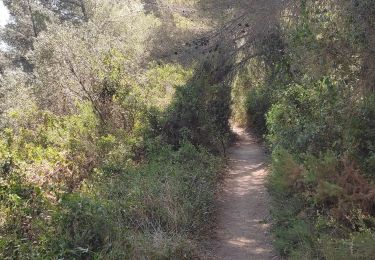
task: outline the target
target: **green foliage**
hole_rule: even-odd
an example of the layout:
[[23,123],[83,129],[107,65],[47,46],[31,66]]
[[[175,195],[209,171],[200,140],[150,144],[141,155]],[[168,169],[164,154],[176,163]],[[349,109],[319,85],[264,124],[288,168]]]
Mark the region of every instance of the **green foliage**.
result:
[[374,123],[375,121],[375,94],[371,94],[364,98],[364,100],[360,104],[359,113],[359,117],[355,122],[358,129],[356,133],[356,137],[359,141],[359,155],[360,159],[364,162],[364,168],[367,174],[373,178],[374,178],[375,168],[375,135],[374,131],[375,127]]
[[268,141],[273,145],[280,145],[295,153],[300,153],[304,152],[313,153],[329,150],[340,152],[345,150],[352,146],[351,139],[350,117],[353,113],[348,105],[350,95],[346,93],[348,87],[338,83],[334,83],[327,78],[312,84],[300,85],[294,84],[287,88],[283,93],[278,102],[274,103],[267,115],[268,132],[269,130]]
[[372,259],[375,255],[375,249],[374,234],[368,231],[364,231],[351,234],[350,238],[338,240],[333,240],[328,237],[322,238],[321,242],[323,254],[326,259],[338,260],[339,259],[351,260],[358,259]]
[[58,202],[62,195],[78,189],[91,172],[95,164],[99,161],[94,148],[97,120],[89,104],[81,104],[80,112],[74,115],[63,117],[58,117],[48,112],[35,110],[30,112],[27,118],[18,116],[23,112],[13,114],[13,120],[18,127],[16,130],[6,129],[2,132],[0,157],[1,169],[0,175],[1,191],[1,223],[2,229],[1,233],[2,239],[0,254],[3,258],[29,258],[39,257],[47,249],[49,241],[54,230],[51,222],[58,208]]
[[[283,256],[298,259],[374,259],[375,200],[373,180],[375,169],[375,98],[373,92],[373,1],[333,1],[298,1],[282,10],[278,26],[248,42],[251,33],[236,38],[234,46],[218,46],[208,52],[217,54],[209,61],[190,67],[153,59],[151,55],[159,49],[152,44],[163,41],[163,46],[174,46],[199,27],[206,29],[210,20],[198,24],[183,16],[139,0],[121,1],[78,0],[74,1],[4,1],[14,18],[2,31],[3,40],[10,46],[2,55],[0,113],[0,259],[195,259],[199,257],[199,239],[212,217],[214,192],[218,173],[222,166],[222,159],[212,154],[225,154],[230,137],[229,119],[253,128],[266,137],[272,150],[272,172],[269,179],[269,187],[273,200],[275,244]],[[231,73],[250,52],[258,54],[233,79]],[[195,3],[183,1],[169,1],[174,4],[187,4],[190,10]],[[182,29],[186,35],[177,38],[176,31]],[[173,60],[184,59],[183,55],[176,55]],[[234,9],[224,16],[234,16]]]
[[[250,92],[263,89],[263,86],[265,70],[264,64],[262,64],[259,60],[255,59],[250,61],[248,65],[241,71],[237,74],[232,87],[232,118],[235,123],[244,126],[249,125],[252,127],[258,127],[259,120],[253,120],[255,112],[253,109],[249,114],[248,111],[249,107],[248,103],[252,102],[247,99],[253,99],[253,95],[249,94]],[[258,107],[255,104],[254,108]],[[254,121],[253,123],[247,121]],[[251,115],[251,118],[247,118]],[[262,116],[265,114],[263,112]]]
[[[272,214],[275,221],[273,231],[276,238],[275,245],[279,252],[291,259],[314,259],[318,258],[329,259],[366,259],[374,257],[373,245],[374,227],[371,212],[366,211],[366,206],[360,203],[368,194],[357,201],[355,197],[360,194],[365,193],[367,189],[375,189],[366,185],[364,178],[362,183],[351,183],[344,175],[350,175],[353,180],[360,177],[355,175],[352,169],[343,167],[332,153],[318,158],[310,156],[306,158],[303,164],[305,168],[301,167],[285,149],[278,148],[273,154],[272,172],[269,178],[268,187],[271,194],[273,207]],[[357,195],[353,195],[350,189],[351,184],[358,189],[363,189]]]
[[[234,84],[232,94],[234,112],[232,117],[236,123],[244,124],[253,129],[260,135],[266,134],[267,130],[266,121],[266,115],[272,104],[278,100],[279,96],[291,81],[290,68],[288,57],[282,55],[283,43],[279,30],[275,29],[268,34],[257,43],[255,47],[262,54],[250,61],[244,70],[238,73],[238,79]],[[246,111],[241,111],[243,109]]]
[[[176,65],[151,66],[145,74],[148,80],[139,82],[125,72],[123,66],[126,59],[121,51],[111,49],[100,57],[100,66],[91,68],[97,75],[90,89],[84,89],[87,101],[76,101],[70,109],[63,111],[54,107],[42,110],[35,104],[25,107],[13,107],[5,116],[8,128],[2,128],[0,142],[0,226],[0,257],[5,259],[26,258],[132,259],[136,258],[177,259],[196,259],[200,249],[196,242],[209,222],[213,212],[213,197],[217,181],[217,173],[223,167],[221,158],[211,154],[207,149],[214,150],[225,149],[229,108],[220,103],[224,98],[228,89],[221,85],[209,87],[202,85],[208,96],[202,97],[195,87],[182,86],[192,76],[191,71]],[[178,134],[178,141],[172,146],[164,141],[170,141],[166,127],[173,114],[180,118],[181,128],[170,135]],[[197,111],[200,120],[195,121],[192,111]],[[204,135],[210,135],[209,139],[204,139]]]
[[290,154],[285,149],[279,148],[273,152],[272,159],[272,170],[268,182],[268,188],[272,196],[272,203],[273,207],[271,212],[273,217],[276,222],[273,226],[273,231],[276,238],[275,245],[276,249],[284,256],[288,256],[300,248],[308,249],[304,252],[308,254],[315,242],[314,237],[313,230],[309,223],[304,219],[305,203],[302,196],[295,192],[297,180],[302,174],[301,168]]
[[0,253],[2,258],[66,257],[71,258],[114,258],[123,257],[192,258],[196,255],[198,249],[190,237],[198,237],[213,212],[213,196],[216,185],[217,173],[222,166],[221,160],[211,154],[203,147],[197,148],[187,141],[181,141],[180,148],[175,151],[164,142],[148,140],[144,145],[146,160],[138,166],[132,159],[138,141],[132,141],[131,137],[123,139],[122,135],[102,134],[98,131],[99,121],[89,103],[80,105],[80,112],[74,115],[59,117],[47,112],[37,111],[28,118],[29,122],[19,122],[17,131],[5,130],[0,143],[1,149],[0,159],[1,163],[1,232]]
[[269,180],[269,184],[272,188],[270,192],[274,193],[275,197],[285,196],[286,195],[293,192],[291,188],[293,187],[295,179],[298,178],[301,173],[300,167],[295,161],[291,154],[284,149],[280,147],[273,151],[272,158],[272,174]]
[[249,91],[249,93],[246,102],[247,111],[249,119],[248,125],[253,127],[257,132],[262,134],[266,132],[266,120],[265,116],[271,105],[271,99],[269,91],[268,91],[263,88],[256,88]]
[[111,241],[109,239],[115,228],[108,219],[109,205],[104,201],[97,198],[93,198],[86,194],[67,194],[62,198],[59,207],[58,215],[53,216],[55,228],[55,237],[51,237],[51,245],[46,248],[51,256],[57,255],[61,257],[74,258],[84,258],[88,256],[96,256],[96,252],[105,251],[109,249]]
[[146,87],[146,93],[147,99],[152,100],[152,106],[156,107],[160,110],[164,111],[169,106],[171,102],[174,97],[176,91],[179,87],[183,86],[191,79],[193,72],[192,68],[187,69],[178,64],[165,64],[161,65],[151,65],[150,69],[146,73],[147,80]]
[[229,140],[230,127],[229,126],[229,120],[231,112],[230,107],[230,89],[225,83],[211,85],[205,80],[198,79],[185,86],[181,87],[177,89],[175,98],[166,114],[165,118],[164,134],[168,142],[175,146],[180,144],[180,142],[186,139],[196,145],[200,144],[213,150],[211,151],[225,153],[225,148]]

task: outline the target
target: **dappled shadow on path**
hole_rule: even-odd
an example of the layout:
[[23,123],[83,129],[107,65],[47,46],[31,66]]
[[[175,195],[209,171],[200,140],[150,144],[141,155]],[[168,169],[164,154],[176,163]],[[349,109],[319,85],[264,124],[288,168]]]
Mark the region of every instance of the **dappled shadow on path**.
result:
[[255,142],[251,136],[237,130],[240,135],[240,140],[230,151],[229,171],[224,183],[222,191],[218,197],[217,202],[218,211],[217,218],[217,229],[215,233],[215,240],[212,247],[213,251],[214,259],[234,259],[238,260],[245,259],[277,259],[272,247],[269,231],[269,225],[265,221],[269,216],[269,198],[265,186],[265,180],[267,172],[267,168],[265,162],[265,154],[261,146]]

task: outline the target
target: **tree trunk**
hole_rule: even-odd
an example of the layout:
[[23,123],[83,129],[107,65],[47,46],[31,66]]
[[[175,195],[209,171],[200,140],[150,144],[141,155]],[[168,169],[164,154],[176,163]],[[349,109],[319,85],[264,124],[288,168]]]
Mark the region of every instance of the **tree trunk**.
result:
[[35,21],[34,20],[33,14],[30,2],[30,0],[27,0],[28,7],[29,11],[32,24],[33,34],[34,32],[34,37],[37,37],[38,35],[38,34]]

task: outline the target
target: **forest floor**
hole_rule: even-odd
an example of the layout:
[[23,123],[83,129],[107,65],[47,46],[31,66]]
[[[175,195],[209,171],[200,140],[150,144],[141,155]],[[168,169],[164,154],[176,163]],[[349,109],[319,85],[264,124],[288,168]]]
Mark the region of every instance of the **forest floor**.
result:
[[263,147],[258,143],[256,138],[239,128],[234,128],[234,132],[238,135],[238,139],[234,146],[229,150],[229,168],[224,180],[222,190],[218,195],[217,202],[217,225],[212,244],[213,259],[237,260],[266,259],[279,259],[273,249],[270,231],[270,224],[266,221],[270,219],[269,212],[270,203],[268,194],[265,186],[267,173],[266,156]]

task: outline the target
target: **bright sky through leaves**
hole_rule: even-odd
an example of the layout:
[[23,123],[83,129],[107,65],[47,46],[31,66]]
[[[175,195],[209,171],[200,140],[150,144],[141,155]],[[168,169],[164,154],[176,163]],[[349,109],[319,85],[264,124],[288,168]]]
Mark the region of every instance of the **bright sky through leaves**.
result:
[[9,13],[5,6],[4,5],[2,0],[0,0],[0,27],[2,27],[8,22],[9,18]]

